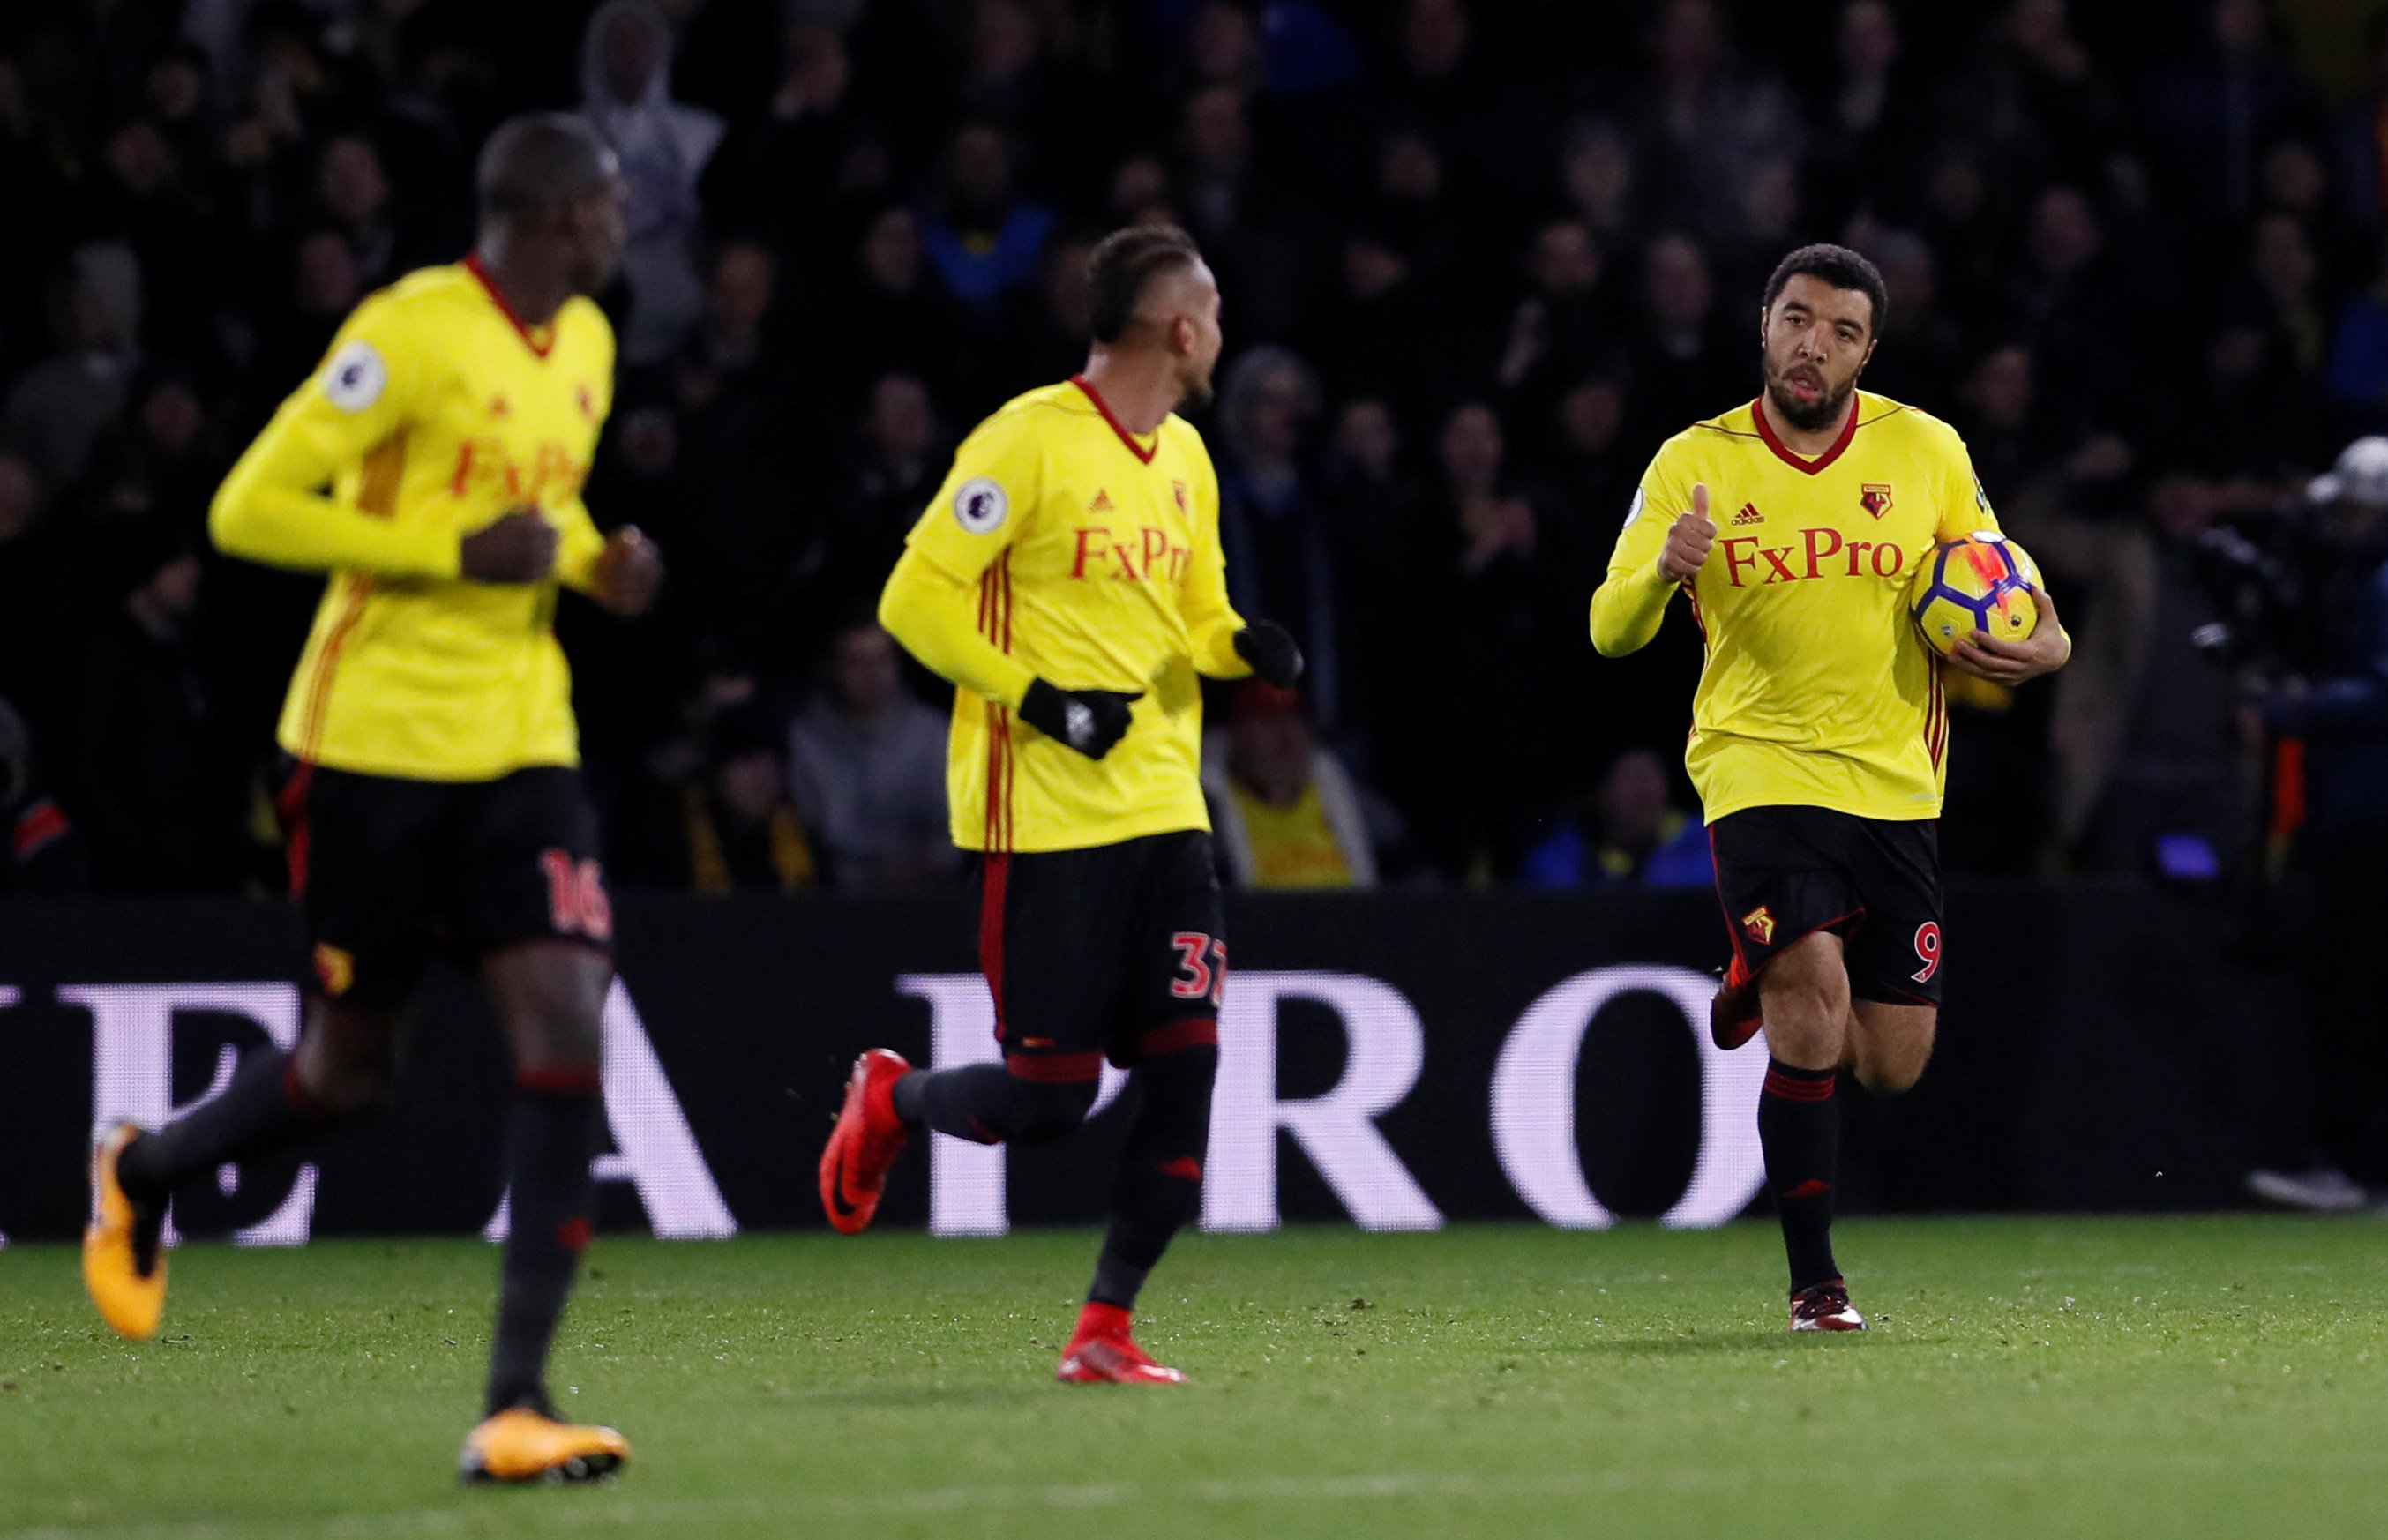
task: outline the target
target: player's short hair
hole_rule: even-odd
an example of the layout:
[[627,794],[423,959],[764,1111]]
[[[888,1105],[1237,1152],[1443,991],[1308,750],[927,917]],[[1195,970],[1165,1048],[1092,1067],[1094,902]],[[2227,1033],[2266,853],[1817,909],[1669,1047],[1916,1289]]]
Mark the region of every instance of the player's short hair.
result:
[[477,163],[476,183],[480,216],[485,222],[506,223],[540,220],[618,180],[618,161],[611,146],[583,120],[559,112],[530,112],[509,119],[489,134]]
[[1839,245],[1820,242],[1798,248],[1785,256],[1768,278],[1761,307],[1769,312],[1793,276],[1812,276],[1836,289],[1862,291],[1870,300],[1872,314],[1869,331],[1879,335],[1886,315],[1888,299],[1886,284],[1876,266],[1861,253]]
[[1099,243],[1090,256],[1087,276],[1090,330],[1096,341],[1106,344],[1116,343],[1125,334],[1147,286],[1161,275],[1191,268],[1202,259],[1194,237],[1175,225],[1134,225],[1116,232]]

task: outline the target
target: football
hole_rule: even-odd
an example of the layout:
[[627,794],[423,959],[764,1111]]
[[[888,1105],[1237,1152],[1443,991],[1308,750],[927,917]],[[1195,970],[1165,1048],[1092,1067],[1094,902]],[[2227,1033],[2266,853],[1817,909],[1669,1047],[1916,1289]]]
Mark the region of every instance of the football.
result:
[[1946,655],[1959,639],[1979,633],[2006,641],[2021,641],[2033,635],[2039,610],[2028,589],[2039,584],[2039,571],[2021,547],[1999,533],[1984,531],[1938,546],[1916,574],[1911,592],[1912,614],[1925,641],[1936,651]]

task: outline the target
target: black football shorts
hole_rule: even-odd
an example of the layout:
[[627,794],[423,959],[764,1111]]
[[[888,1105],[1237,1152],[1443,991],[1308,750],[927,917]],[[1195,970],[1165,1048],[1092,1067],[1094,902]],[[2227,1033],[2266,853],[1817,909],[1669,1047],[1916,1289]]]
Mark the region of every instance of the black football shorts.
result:
[[1216,1041],[1216,1018],[1227,968],[1223,903],[1208,833],[1184,830],[1080,850],[986,855],[981,867],[980,958],[997,1006],[997,1033],[1013,1075],[1054,1083],[1095,1080],[1105,1058],[1124,1068],[1146,1055]]
[[1755,978],[1778,953],[1818,930],[1844,937],[1846,964],[1853,997],[1886,1004],[1937,1006],[1941,998],[1942,909],[1936,820],[1872,820],[1820,807],[1784,805],[1747,809],[1718,819],[1710,826],[1717,885],[1735,954],[1731,976],[1737,984]]
[[597,818],[576,769],[551,766],[522,769],[492,780],[451,783],[362,775],[299,763],[288,775],[279,801],[288,843],[292,890],[303,902],[315,975],[324,993],[373,1005],[398,1005],[412,992],[434,954],[444,952],[462,959],[523,940],[562,939],[609,950],[612,909],[598,859]]

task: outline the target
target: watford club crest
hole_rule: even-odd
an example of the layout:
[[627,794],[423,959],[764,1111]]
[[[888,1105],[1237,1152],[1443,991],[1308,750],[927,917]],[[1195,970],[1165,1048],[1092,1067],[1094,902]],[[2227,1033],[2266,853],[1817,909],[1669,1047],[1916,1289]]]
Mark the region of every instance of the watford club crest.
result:
[[1741,924],[1747,935],[1760,946],[1771,944],[1775,928],[1775,922],[1768,906],[1761,905],[1742,917]]
[[1861,502],[1865,511],[1876,520],[1881,519],[1893,506],[1892,486],[1887,484],[1864,484],[1861,490]]

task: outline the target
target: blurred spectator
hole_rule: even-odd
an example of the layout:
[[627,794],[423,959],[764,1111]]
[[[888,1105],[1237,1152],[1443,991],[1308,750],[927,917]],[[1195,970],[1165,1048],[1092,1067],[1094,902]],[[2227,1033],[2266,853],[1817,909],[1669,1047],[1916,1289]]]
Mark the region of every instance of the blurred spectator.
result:
[[1632,367],[1635,388],[1632,439],[1645,453],[1653,452],[1664,439],[1692,423],[1720,414],[1754,398],[1757,385],[1753,335],[1758,293],[1740,296],[1729,311],[1720,311],[1705,250],[1689,235],[1672,233],[1657,236],[1645,249],[1639,333],[1632,339]]
[[842,891],[883,891],[935,885],[959,873],[961,857],[950,839],[946,788],[946,719],[906,691],[897,644],[873,622],[843,628],[832,637],[821,688],[790,728],[788,775],[794,804],[813,834],[831,885]]
[[1734,56],[1723,19],[1711,0],[1661,0],[1647,38],[1650,69],[1640,86],[1636,115],[1644,142],[1654,149],[1658,163],[1649,180],[1666,219],[1694,228],[1715,228],[1728,221],[1745,169],[1772,155],[1797,154],[1801,147],[1801,127],[1790,97],[1780,86]]
[[652,361],[670,352],[697,319],[704,304],[705,284],[696,267],[695,247],[705,224],[696,192],[700,178],[724,134],[724,126],[714,114],[674,101],[670,95],[672,30],[663,12],[648,0],[605,0],[591,19],[583,39],[580,71],[581,114],[616,150],[629,192],[625,211],[630,239],[621,264],[630,297],[630,312],[620,334],[620,356],[628,365]]
[[108,563],[120,574],[119,603],[96,618],[83,645],[80,683],[59,775],[62,799],[88,846],[95,887],[110,891],[218,890],[237,886],[243,869],[241,793],[216,740],[214,713],[194,640],[202,570],[187,534],[150,520],[111,534]]
[[[1573,755],[1575,725],[1556,726],[1549,708],[1552,669],[1566,655],[1551,646],[1555,635],[1581,633],[1581,597],[1553,592],[1552,574],[1536,562],[1542,523],[1533,499],[1506,467],[1504,426],[1489,406],[1469,402],[1450,413],[1437,445],[1441,484],[1422,502],[1408,541],[1406,610],[1413,637],[1430,622],[1433,643],[1414,649],[1417,660],[1403,685],[1411,697],[1437,702],[1433,730],[1386,741],[1385,770],[1407,783],[1423,852],[1451,878],[1479,884],[1505,877],[1520,855],[1536,806],[1555,790],[1554,773]],[[1406,714],[1378,723],[1380,735],[1416,718]]]
[[677,784],[653,783],[634,799],[611,852],[610,867],[625,887],[664,888],[710,896],[749,891],[789,892],[814,888],[819,879],[813,850],[788,792],[784,720],[759,701],[751,699],[721,709],[706,728],[702,764]]
[[1562,183],[1574,210],[1595,240],[1607,243],[1611,250],[1629,248],[1639,237],[1643,224],[1635,153],[1629,136],[1614,122],[1596,120],[1577,125],[1569,134],[1562,167]]
[[1713,886],[1715,870],[1703,820],[1672,805],[1669,775],[1658,753],[1644,748],[1622,752],[1611,764],[1584,816],[1566,824],[1526,856],[1517,878],[1520,886],[1543,890],[1632,885],[1655,888]]
[[[2222,862],[2245,849],[2251,813],[2232,680],[2197,644],[2198,633],[2219,619],[2216,600],[2197,572],[2197,540],[2226,510],[2217,486],[2194,477],[2174,473],[2158,482],[2150,499],[2153,543],[2146,562],[2145,590],[2126,600],[2119,591],[2102,596],[2101,606],[2132,604],[2136,634],[2114,637],[2130,658],[2119,670],[2102,658],[2073,691],[2061,691],[2057,709],[2064,719],[2102,718],[2104,751],[2079,854],[2087,867],[2113,873],[2218,877]],[[2076,758],[2068,772],[2087,779],[2091,768]]]
[[2259,1197],[2305,1207],[2348,1207],[2366,1201],[2364,1190],[2388,1188],[2388,1012],[2346,962],[2343,916],[2364,914],[2388,855],[2388,438],[2356,440],[2311,488],[2318,533],[2327,561],[2322,614],[2329,617],[2318,677],[2289,676],[2264,705],[2265,723],[2284,743],[2276,830],[2294,822],[2295,803],[2302,801],[2303,827],[2293,829],[2296,865],[2305,878],[2306,908],[2301,924],[2310,1101],[2270,1132],[2269,1164],[2250,1173],[2248,1185]]
[[1000,129],[988,121],[967,124],[952,138],[946,151],[944,185],[938,199],[921,211],[920,228],[922,247],[950,291],[965,307],[990,316],[999,301],[1037,276],[1045,244],[1056,225],[1054,213],[1044,205],[1020,198],[1014,189],[1013,150]]
[[131,246],[106,241],[76,247],[55,290],[53,326],[59,350],[23,375],[8,397],[4,420],[0,420],[0,448],[23,459],[34,473],[44,499],[52,499],[77,481],[93,443],[121,407],[138,355],[143,313],[141,266]]
[[859,431],[845,453],[843,494],[831,511],[826,537],[824,588],[850,600],[874,600],[937,485],[941,468],[935,458],[942,448],[938,420],[926,385],[913,375],[892,372],[872,383]]
[[86,859],[80,837],[54,798],[48,793],[27,725],[7,701],[0,699],[0,827],[6,828],[6,849],[0,856],[0,893],[56,893],[82,891],[87,885]]
[[1330,529],[1313,480],[1303,464],[1308,431],[1322,408],[1317,380],[1303,360],[1287,349],[1264,346],[1247,352],[1229,372],[1220,397],[1220,529],[1231,599],[1247,620],[1270,620],[1287,627],[1301,644],[1305,663],[1304,680],[1322,723],[1331,727],[1339,719],[1341,693],[1341,579]]
[[2245,218],[2255,207],[2261,146],[2284,121],[2311,112],[2309,95],[2275,49],[2264,0],[2206,0],[2204,35],[2195,57],[2156,77],[2150,95],[2154,127],[2163,136],[2190,210],[2199,217]]
[[1223,748],[1214,744],[1205,755],[1202,782],[1212,812],[1221,864],[1231,886],[1246,889],[1304,890],[1373,889],[1379,884],[1378,849],[1399,839],[1398,820],[1386,806],[1361,789],[1332,752],[1318,745],[1297,692],[1250,680],[1234,690]]

